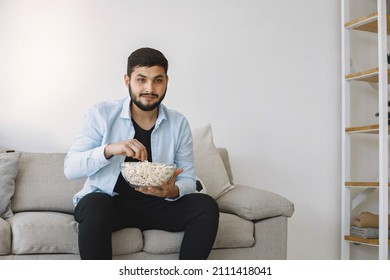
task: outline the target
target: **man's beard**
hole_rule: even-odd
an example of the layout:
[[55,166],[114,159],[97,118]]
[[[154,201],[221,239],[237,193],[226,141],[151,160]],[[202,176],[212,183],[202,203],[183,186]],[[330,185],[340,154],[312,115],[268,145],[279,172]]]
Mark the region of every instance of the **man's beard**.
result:
[[[142,102],[134,96],[131,90],[131,88],[129,85],[129,94],[132,102],[140,109],[144,111],[151,111],[158,107],[161,103],[165,97],[165,96],[167,89],[167,87],[164,92],[164,93],[155,103],[147,105],[142,104]],[[147,93],[149,94],[143,93],[145,94],[140,94],[140,97],[144,95],[150,95],[158,97],[159,96],[153,93]]]

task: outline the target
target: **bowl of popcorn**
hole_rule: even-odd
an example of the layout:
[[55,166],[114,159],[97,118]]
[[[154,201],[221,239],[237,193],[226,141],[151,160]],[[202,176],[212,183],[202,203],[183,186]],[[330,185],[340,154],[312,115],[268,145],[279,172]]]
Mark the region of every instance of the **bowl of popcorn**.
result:
[[176,168],[176,164],[169,164],[153,162],[145,161],[140,162],[125,162],[121,163],[120,167],[122,175],[129,185],[135,188],[144,187],[160,187],[162,183],[167,183],[172,176]]

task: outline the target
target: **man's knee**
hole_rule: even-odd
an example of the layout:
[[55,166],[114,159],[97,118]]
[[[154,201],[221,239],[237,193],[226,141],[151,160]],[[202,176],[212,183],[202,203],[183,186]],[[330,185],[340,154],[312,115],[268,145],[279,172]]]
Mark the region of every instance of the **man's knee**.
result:
[[215,219],[218,221],[219,217],[219,208],[217,202],[210,196],[206,194],[198,193],[197,194],[193,194],[194,196],[195,203],[193,204],[195,208],[203,214],[210,218]]
[[81,222],[85,219],[103,219],[101,218],[111,219],[112,216],[113,206],[111,198],[109,195],[102,193],[90,193],[83,197],[78,204],[75,209],[74,217],[77,222]]

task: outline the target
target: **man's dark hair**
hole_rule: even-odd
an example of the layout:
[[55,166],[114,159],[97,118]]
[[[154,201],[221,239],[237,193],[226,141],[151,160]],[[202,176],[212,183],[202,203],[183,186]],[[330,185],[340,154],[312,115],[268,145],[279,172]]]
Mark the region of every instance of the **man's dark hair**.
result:
[[128,58],[127,69],[127,73],[130,77],[135,68],[140,67],[145,67],[160,66],[164,68],[165,72],[165,74],[167,74],[168,68],[168,62],[164,55],[159,51],[155,49],[149,48],[141,48],[130,54]]

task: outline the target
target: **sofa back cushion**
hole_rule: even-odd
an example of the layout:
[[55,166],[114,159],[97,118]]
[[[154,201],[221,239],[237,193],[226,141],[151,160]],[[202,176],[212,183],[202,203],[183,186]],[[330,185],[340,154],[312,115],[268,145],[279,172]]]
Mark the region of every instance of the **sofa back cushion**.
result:
[[[64,167],[64,161],[66,154],[62,153],[37,153],[23,152],[19,162],[19,170],[15,184],[15,192],[12,199],[11,207],[13,212],[34,211],[54,211],[73,214],[74,208],[72,201],[73,196],[83,187],[86,179],[76,180],[68,180],[63,173]],[[233,179],[228,152],[225,148],[218,148],[217,150],[220,155],[229,178],[230,183],[233,184]]]
[[35,153],[23,152],[19,164],[19,172],[15,184],[15,191],[11,205],[13,212],[32,211],[55,211],[67,213],[73,213],[74,207],[72,201],[73,195],[81,189],[86,179],[78,180],[68,180],[64,174],[64,162],[65,154],[59,153]]

